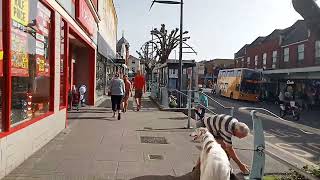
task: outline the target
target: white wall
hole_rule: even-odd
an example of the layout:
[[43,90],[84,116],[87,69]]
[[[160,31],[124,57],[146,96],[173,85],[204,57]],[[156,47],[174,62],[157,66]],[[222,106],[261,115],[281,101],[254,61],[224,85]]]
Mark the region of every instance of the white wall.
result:
[[54,114],[20,130],[0,139],[0,179],[9,173],[18,166],[24,161],[46,144],[65,128],[66,110],[59,110],[60,88],[60,15],[56,13],[56,49],[55,82]]

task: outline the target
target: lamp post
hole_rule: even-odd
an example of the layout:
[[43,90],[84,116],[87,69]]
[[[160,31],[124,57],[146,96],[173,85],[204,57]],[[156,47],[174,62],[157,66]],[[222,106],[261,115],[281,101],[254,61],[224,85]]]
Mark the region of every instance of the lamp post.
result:
[[[183,74],[182,67],[182,63],[183,55],[182,57],[183,49],[183,0],[177,1],[169,1],[161,0],[163,1],[158,0],[154,0],[151,5],[150,10],[154,4],[154,3],[167,4],[180,4],[180,30],[179,54],[179,60],[178,77],[178,88],[177,88],[181,93],[182,87],[182,72]],[[181,108],[181,95],[179,95],[179,104]]]

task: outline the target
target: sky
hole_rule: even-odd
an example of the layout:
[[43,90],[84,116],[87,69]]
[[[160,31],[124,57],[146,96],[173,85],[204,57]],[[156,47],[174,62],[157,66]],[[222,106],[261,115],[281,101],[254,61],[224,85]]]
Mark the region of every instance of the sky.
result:
[[[184,30],[189,32],[191,38],[188,42],[198,53],[197,55],[191,54],[184,54],[183,59],[195,59],[196,61],[207,60],[218,58],[233,58],[235,53],[243,46],[252,42],[259,36],[265,36],[271,33],[275,29],[282,29],[290,26],[299,19],[303,19],[293,8],[291,0],[184,0]],[[153,8],[149,11],[152,0],[114,0],[118,17],[118,40],[123,36],[130,42],[130,54],[136,56],[136,52],[147,41],[151,39],[150,32],[152,28],[160,28],[160,24],[166,24],[167,29],[170,30],[179,27],[180,9],[178,5],[171,5],[155,4]],[[175,58],[174,50],[169,58]],[[178,48],[175,55],[178,59]]]

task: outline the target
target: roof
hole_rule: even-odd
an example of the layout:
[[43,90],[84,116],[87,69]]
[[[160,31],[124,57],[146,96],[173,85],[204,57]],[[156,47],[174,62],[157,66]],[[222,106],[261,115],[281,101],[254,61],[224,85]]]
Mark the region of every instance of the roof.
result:
[[303,20],[299,20],[289,28],[288,27],[288,31],[284,37],[283,41],[281,45],[283,46],[298,42],[308,39],[308,28],[306,22]]
[[264,41],[266,37],[264,36],[260,36],[254,40],[249,46],[255,46],[260,44]]
[[129,43],[123,36],[117,43],[116,47],[116,51],[119,52],[120,52],[123,44],[125,44],[129,46]]
[[235,54],[235,58],[237,58],[242,57],[246,55],[246,49],[248,45],[247,43],[246,45],[245,45],[236,53]]

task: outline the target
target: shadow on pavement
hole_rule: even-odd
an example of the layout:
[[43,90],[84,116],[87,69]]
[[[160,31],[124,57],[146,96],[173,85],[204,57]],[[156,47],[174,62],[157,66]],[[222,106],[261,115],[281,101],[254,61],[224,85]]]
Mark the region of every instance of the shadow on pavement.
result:
[[151,175],[143,176],[130,179],[131,180],[200,180],[200,171],[198,170],[196,170],[194,171],[179,177],[176,177],[168,175],[163,176]]
[[96,120],[111,121],[119,121],[117,119],[113,118],[112,119],[104,117],[96,117],[92,116],[94,117],[68,117],[69,120],[90,120],[91,119]]

